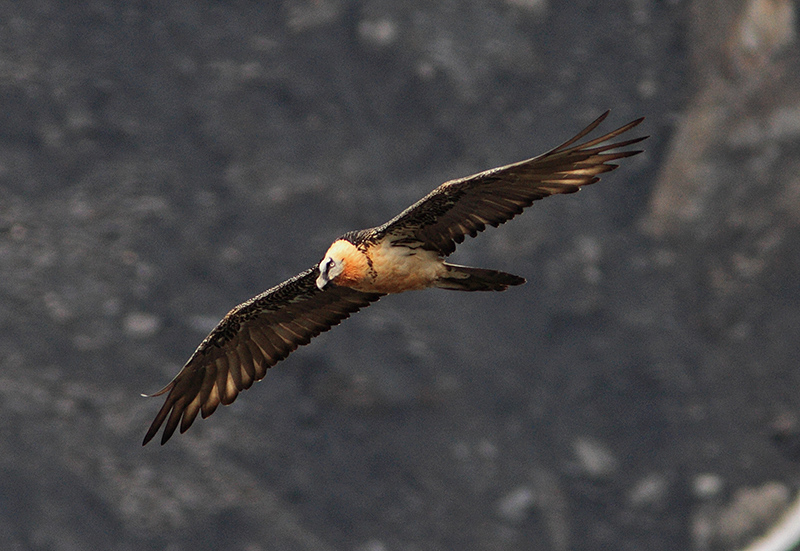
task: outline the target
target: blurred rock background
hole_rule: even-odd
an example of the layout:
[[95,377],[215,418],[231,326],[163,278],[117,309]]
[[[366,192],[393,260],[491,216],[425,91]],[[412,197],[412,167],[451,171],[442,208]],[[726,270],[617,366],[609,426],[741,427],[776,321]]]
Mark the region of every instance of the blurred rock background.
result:
[[[330,550],[334,551],[732,549],[743,546],[773,522],[797,492],[800,451],[800,73],[795,2],[784,0],[563,1],[287,0],[283,2],[65,2],[43,0],[0,3],[0,463],[0,540],[10,550]],[[314,264],[334,237],[350,229],[380,224],[445,180],[532,156],[558,144],[610,107],[605,130],[645,115],[646,152],[580,194],[540,202],[524,216],[461,247],[453,260],[523,274],[529,285],[492,295],[429,292],[386,298],[291,356],[235,402],[164,446],[139,444],[161,401],[140,398],[167,383],[214,324],[234,305]]]

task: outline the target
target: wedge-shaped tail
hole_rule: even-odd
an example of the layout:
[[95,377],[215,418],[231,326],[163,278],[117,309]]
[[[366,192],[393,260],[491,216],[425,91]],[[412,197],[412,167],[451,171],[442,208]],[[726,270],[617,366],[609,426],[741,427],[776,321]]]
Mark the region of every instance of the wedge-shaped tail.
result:
[[444,263],[448,270],[448,275],[438,280],[436,287],[444,289],[466,291],[504,291],[509,287],[523,284],[526,280],[522,277],[500,271],[455,265]]

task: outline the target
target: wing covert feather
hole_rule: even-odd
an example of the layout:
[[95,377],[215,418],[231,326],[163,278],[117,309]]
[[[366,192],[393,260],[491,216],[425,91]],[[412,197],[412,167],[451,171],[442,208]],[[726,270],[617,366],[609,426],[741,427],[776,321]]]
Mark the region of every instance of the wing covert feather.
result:
[[168,385],[152,396],[168,395],[145,436],[143,445],[149,443],[163,424],[162,445],[170,438],[178,427],[182,434],[191,426],[199,413],[204,419],[212,414],[220,404],[227,405],[233,402],[240,392],[265,376],[267,369],[285,358],[300,345],[307,344],[312,338],[336,325],[360,309],[379,299],[383,295],[358,291],[330,284],[322,291],[317,288],[315,281],[319,273],[316,266],[232,309],[200,345],[180,372]]
[[599,181],[599,175],[617,168],[613,161],[638,154],[639,150],[618,150],[647,139],[643,137],[616,142],[606,143],[638,125],[644,119],[638,119],[602,136],[578,145],[573,145],[596,128],[609,115],[607,111],[574,137],[561,145],[540,156],[444,183],[422,199],[382,226],[375,228],[375,239],[387,237],[394,243],[418,246],[446,256],[454,252],[456,244],[463,242],[466,235],[475,236],[488,225],[496,227],[519,214],[535,201],[551,195],[577,192],[583,186]]

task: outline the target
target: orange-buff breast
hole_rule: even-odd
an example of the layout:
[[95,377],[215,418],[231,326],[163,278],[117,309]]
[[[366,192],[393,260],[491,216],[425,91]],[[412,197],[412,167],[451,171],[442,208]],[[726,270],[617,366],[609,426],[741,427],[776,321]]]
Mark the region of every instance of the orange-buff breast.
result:
[[369,248],[365,254],[354,247],[345,257],[345,265],[342,274],[333,281],[337,284],[350,287],[364,292],[397,293],[412,290],[419,290],[434,286],[435,281],[446,272],[443,262],[436,253],[419,249],[413,249],[392,246],[384,242]]

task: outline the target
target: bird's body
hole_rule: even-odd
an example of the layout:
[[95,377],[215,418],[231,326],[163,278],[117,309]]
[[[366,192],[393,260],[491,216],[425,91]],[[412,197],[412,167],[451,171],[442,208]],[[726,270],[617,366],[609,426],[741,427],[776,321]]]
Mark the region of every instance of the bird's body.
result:
[[646,139],[639,138],[613,143],[608,141],[641,123],[641,118],[600,137],[576,146],[572,145],[593,130],[607,116],[606,112],[572,139],[543,155],[464,178],[447,182],[385,224],[366,230],[350,232],[334,241],[319,264],[231,310],[198,348],[175,378],[156,395],[169,394],[144,438],[145,445],[166,421],[161,444],[167,441],[178,427],[184,433],[200,413],[204,418],[213,413],[219,404],[230,404],[240,392],[265,376],[266,370],[315,336],[387,294],[430,288],[470,291],[499,291],[525,282],[524,278],[499,271],[448,264],[445,259],[468,234],[473,237],[490,225],[495,227],[519,214],[534,201],[555,194],[571,193],[598,180],[598,175],[617,168],[611,161],[635,155],[641,151],[613,151]]
[[[503,290],[510,285],[523,284],[525,279],[493,270],[465,267],[446,263],[440,253],[417,246],[396,243],[387,237],[371,244],[368,239],[359,239],[358,234],[337,239],[326,252],[325,259],[342,259],[344,269],[335,279],[336,285],[348,287],[365,293],[392,294],[435,287],[458,290]],[[317,283],[324,286],[324,277],[319,277]]]
[[396,245],[388,239],[383,239],[374,244],[354,243],[346,239],[337,239],[326,253],[326,257],[343,258],[345,267],[343,271],[336,279],[336,284],[345,286],[368,293],[392,294],[412,290],[419,290],[434,286],[436,281],[446,273],[443,261],[436,252]]

